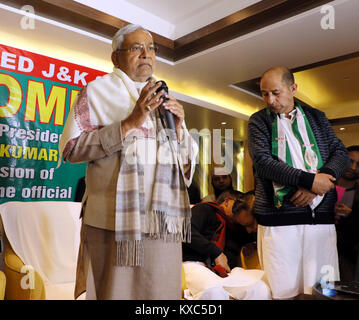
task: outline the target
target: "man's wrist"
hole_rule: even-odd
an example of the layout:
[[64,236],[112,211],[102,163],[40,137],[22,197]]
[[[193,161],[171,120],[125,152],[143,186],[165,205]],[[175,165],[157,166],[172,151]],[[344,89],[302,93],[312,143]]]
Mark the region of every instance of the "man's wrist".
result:
[[125,138],[127,133],[133,128],[127,119],[121,121],[121,129],[120,127],[121,131],[122,139],[124,139]]
[[299,186],[305,188],[303,189],[311,190],[312,188],[315,176],[315,174],[304,171],[303,170],[299,178],[299,182],[298,184]]

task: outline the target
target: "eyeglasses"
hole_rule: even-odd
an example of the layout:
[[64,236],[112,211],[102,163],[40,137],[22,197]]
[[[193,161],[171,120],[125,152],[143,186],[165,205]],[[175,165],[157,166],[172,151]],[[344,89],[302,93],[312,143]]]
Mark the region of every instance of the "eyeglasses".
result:
[[[142,44],[136,44],[131,47],[132,48],[126,49],[117,49],[117,51],[125,51],[138,54],[142,54],[144,52],[145,46]],[[158,49],[158,46],[155,44],[151,44],[147,46],[146,47],[146,51],[150,52],[151,53],[157,53]]]

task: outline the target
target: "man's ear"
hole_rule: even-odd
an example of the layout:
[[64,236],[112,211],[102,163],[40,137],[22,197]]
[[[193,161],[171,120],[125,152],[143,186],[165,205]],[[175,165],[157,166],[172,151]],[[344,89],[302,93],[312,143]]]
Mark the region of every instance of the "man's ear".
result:
[[298,85],[295,83],[291,85],[291,90],[293,97],[297,92]]
[[117,68],[119,65],[118,59],[118,55],[116,51],[113,51],[111,55],[111,59],[113,63],[113,65]]

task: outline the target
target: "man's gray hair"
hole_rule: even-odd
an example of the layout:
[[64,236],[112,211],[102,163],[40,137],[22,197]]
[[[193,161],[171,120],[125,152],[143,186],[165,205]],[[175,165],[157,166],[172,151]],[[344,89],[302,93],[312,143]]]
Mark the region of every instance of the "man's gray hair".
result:
[[113,51],[117,51],[115,50],[120,49],[122,44],[124,40],[124,36],[133,32],[137,30],[143,30],[145,31],[152,37],[151,33],[140,25],[136,24],[129,24],[117,31],[113,38],[112,43],[112,47]]

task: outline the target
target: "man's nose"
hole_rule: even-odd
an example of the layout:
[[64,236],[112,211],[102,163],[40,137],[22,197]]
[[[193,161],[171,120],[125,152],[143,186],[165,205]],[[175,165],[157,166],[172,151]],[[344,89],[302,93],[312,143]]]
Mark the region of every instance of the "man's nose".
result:
[[274,101],[274,96],[272,94],[268,94],[268,97],[267,95],[266,100],[267,104],[271,105]]
[[148,58],[146,57],[150,54],[149,53],[148,49],[144,46],[140,55],[141,58]]

